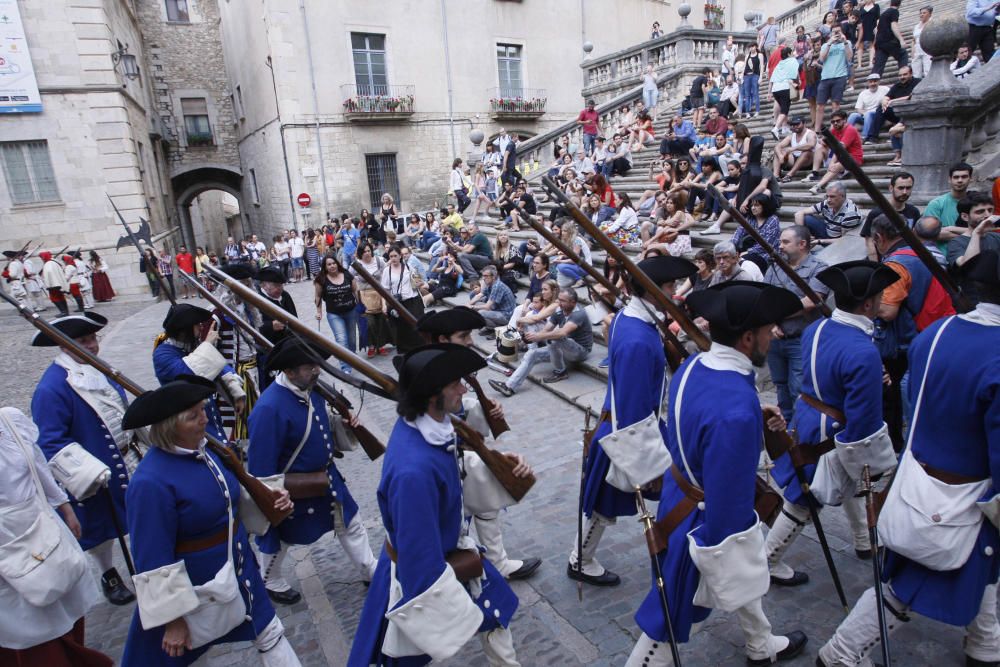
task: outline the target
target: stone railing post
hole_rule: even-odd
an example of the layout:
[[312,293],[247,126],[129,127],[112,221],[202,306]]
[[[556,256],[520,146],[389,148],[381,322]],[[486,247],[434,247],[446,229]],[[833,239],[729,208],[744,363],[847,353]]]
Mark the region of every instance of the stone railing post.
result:
[[969,87],[950,73],[950,62],[957,49],[967,38],[968,30],[967,25],[961,15],[933,20],[921,34],[921,47],[933,58],[930,71],[914,90],[913,100],[899,104],[897,112],[904,122],[906,129],[903,139],[903,165],[915,176],[914,195],[935,196],[949,189],[947,166],[961,159],[968,129],[960,118],[963,102],[969,102]]

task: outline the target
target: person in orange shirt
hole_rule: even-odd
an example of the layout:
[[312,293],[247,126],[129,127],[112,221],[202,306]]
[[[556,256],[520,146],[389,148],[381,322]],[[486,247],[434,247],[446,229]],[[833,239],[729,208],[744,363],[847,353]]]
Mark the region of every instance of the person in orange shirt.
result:
[[[186,246],[181,245],[175,259],[178,269],[186,274],[193,277],[195,274],[195,263],[194,256],[187,250]],[[186,299],[196,297],[196,290],[184,279],[181,283],[182,298]]]

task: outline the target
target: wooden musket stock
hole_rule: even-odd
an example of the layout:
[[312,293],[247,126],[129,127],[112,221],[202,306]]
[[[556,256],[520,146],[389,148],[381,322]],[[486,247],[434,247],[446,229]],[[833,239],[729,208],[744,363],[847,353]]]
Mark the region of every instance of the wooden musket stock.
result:
[[[206,270],[219,282],[223,284],[245,301],[250,303],[272,318],[283,322],[303,337],[353,368],[366,377],[388,394],[398,396],[398,384],[396,380],[384,373],[364,359],[310,328],[296,318],[214,267],[207,266]],[[500,483],[515,500],[520,500],[536,481],[533,475],[523,478],[513,475],[514,462],[502,454],[486,447],[481,435],[456,416],[451,416],[456,431],[472,451],[479,455]]]
[[[280,511],[275,509],[274,504],[280,492],[270,488],[258,479],[247,472],[236,453],[209,434],[205,433],[208,447],[219,456],[249,494],[256,504],[272,525],[277,525],[289,515],[292,510]],[[72,350],[74,355],[120,385],[130,393],[138,397],[145,391],[142,387],[100,358],[90,353],[80,345],[27,308],[21,306],[6,293],[0,292],[1,297],[16,307],[19,313],[35,327],[57,342],[61,347]]]

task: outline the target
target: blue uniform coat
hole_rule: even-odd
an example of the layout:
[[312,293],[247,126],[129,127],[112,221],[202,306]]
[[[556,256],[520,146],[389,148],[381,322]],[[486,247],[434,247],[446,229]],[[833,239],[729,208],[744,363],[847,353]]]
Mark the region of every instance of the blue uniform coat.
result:
[[[48,460],[69,444],[76,442],[107,466],[113,472],[107,488],[82,501],[71,497],[71,504],[82,528],[81,547],[86,550],[117,537],[107,497],[110,492],[122,530],[126,525],[125,497],[129,482],[129,476],[121,454],[107,426],[95,411],[66,381],[67,371],[53,363],[44,373],[33,395],[31,407],[32,417],[39,430],[38,444]],[[108,381],[126,404],[124,390],[116,383]]]
[[[993,484],[982,500],[992,498],[1000,488],[1000,333],[1000,327],[975,324],[959,318],[938,320],[914,339],[909,351],[910,382],[909,387],[910,404],[915,406],[934,334],[946,322],[951,322],[941,336],[933,356],[912,441],[912,453],[917,460],[934,468],[978,479],[992,478]],[[968,561],[958,569],[944,572],[932,570],[887,550],[883,575],[898,598],[920,614],[948,624],[966,626],[978,613],[985,587],[997,581],[1000,574],[1000,535],[992,523],[985,519]]]
[[[654,325],[619,312],[612,324],[609,351],[609,373],[608,388],[603,408],[610,416],[612,380],[614,383],[617,423],[619,429],[642,420],[658,409],[663,385],[666,362],[662,341]],[[595,512],[608,517],[627,516],[636,514],[635,497],[612,486],[605,481],[611,462],[599,444],[599,440],[612,432],[610,419],[599,425],[594,434],[586,463],[582,508],[587,517]],[[662,419],[659,426],[666,439],[666,424]]]
[[244,526],[239,522],[231,546],[225,543],[200,551],[178,555],[175,551],[176,542],[205,538],[227,528],[228,518],[222,482],[233,500],[234,515],[238,518],[240,487],[236,478],[213,453],[206,453],[222,472],[224,480],[220,482],[206,462],[194,453],[168,453],[160,449],[150,449],[137,469],[127,495],[127,502],[132,511],[129,518],[134,562],[138,572],[145,572],[183,560],[192,584],[196,586],[211,580],[227,561],[227,548],[232,548],[233,560],[249,620],[207,646],[185,653],[181,658],[171,658],[162,650],[163,626],[143,631],[137,610],[133,615],[122,660],[121,667],[144,667],[191,664],[213,644],[253,640],[276,615],[266,592]]
[[[669,536],[667,549],[658,556],[664,577],[675,636],[679,642],[688,642],[692,625],[707,619],[710,609],[694,605],[693,600],[700,581],[700,574],[689,555],[688,532],[700,527],[705,546],[718,544],[731,535],[745,530],[755,524],[754,503],[755,475],[762,445],[763,419],[752,373],[745,374],[732,370],[713,370],[702,363],[702,354],[687,359],[676,374],[670,388],[667,437],[668,448],[675,464],[686,478],[675,429],[674,409],[679,381],[687,367],[694,364],[685,386],[681,410],[680,427],[685,457],[698,484],[705,492],[705,509],[695,509]],[[653,640],[666,641],[667,631],[656,582],[635,615],[636,623]],[[659,521],[684,497],[669,471],[665,474],[657,515]]]
[[[843,412],[848,424],[837,424],[829,417],[797,398],[794,415],[790,428],[797,430],[799,443],[804,446],[817,445],[823,440],[843,431],[842,440],[846,442],[856,442],[877,431],[883,425],[882,406],[882,363],[879,353],[870,336],[859,328],[828,319],[813,322],[805,329],[802,337],[803,375],[801,392],[819,400],[815,387],[818,386],[823,402]],[[788,453],[775,461],[772,475],[778,484],[785,488],[784,497],[791,502],[805,506],[805,501]],[[828,322],[823,326],[817,350],[816,366],[817,378],[813,377],[811,355],[817,330],[823,322]],[[807,465],[805,471],[807,480],[811,483],[815,472],[815,465]]]
[[[434,446],[427,442],[417,429],[398,419],[392,432],[385,456],[377,497],[382,519],[388,538],[399,554],[395,573],[404,593],[397,606],[402,606],[431,587],[444,571],[446,553],[456,548],[462,528],[463,516],[461,479],[455,454],[446,446]],[[387,623],[384,616],[388,609],[391,563],[383,548],[364,606],[348,662],[348,667],[364,667],[372,664],[396,667],[428,664],[430,656],[416,656],[398,659],[381,654],[382,641]],[[483,557],[484,576],[481,595],[475,601],[485,616],[479,632],[507,626],[519,602],[504,577]]]
[[[158,381],[162,385],[177,379],[181,374],[198,375],[184,361],[187,352],[167,341],[157,346],[153,353],[153,360],[154,370]],[[206,432],[225,444],[228,441],[216,397],[213,393],[206,401],[204,409],[208,418]],[[221,376],[235,371],[227,364],[220,373]],[[205,378],[212,381],[217,378]]]
[[[357,511],[357,506],[334,462],[333,454],[334,436],[331,430],[324,400],[317,393],[310,393],[313,415],[309,436],[288,472],[312,472],[326,470],[331,482],[330,491],[322,497],[296,499],[293,513],[278,526],[270,529],[266,535],[257,538],[257,544],[264,553],[277,553],[280,547],[279,541],[290,544],[311,544],[324,534],[334,529],[334,506],[341,503],[345,525],[350,523]],[[264,477],[282,473],[305,433],[308,411],[306,401],[275,381],[263,391],[248,420],[250,445],[248,449],[248,470],[253,476]]]

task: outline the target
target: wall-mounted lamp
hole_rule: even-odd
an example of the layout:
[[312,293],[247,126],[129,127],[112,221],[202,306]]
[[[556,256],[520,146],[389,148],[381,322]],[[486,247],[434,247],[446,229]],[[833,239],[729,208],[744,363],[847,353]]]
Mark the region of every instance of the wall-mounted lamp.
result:
[[117,51],[111,54],[111,58],[116,72],[121,65],[121,73],[127,78],[131,80],[137,79],[140,74],[136,56],[128,53],[128,45],[124,45]]

